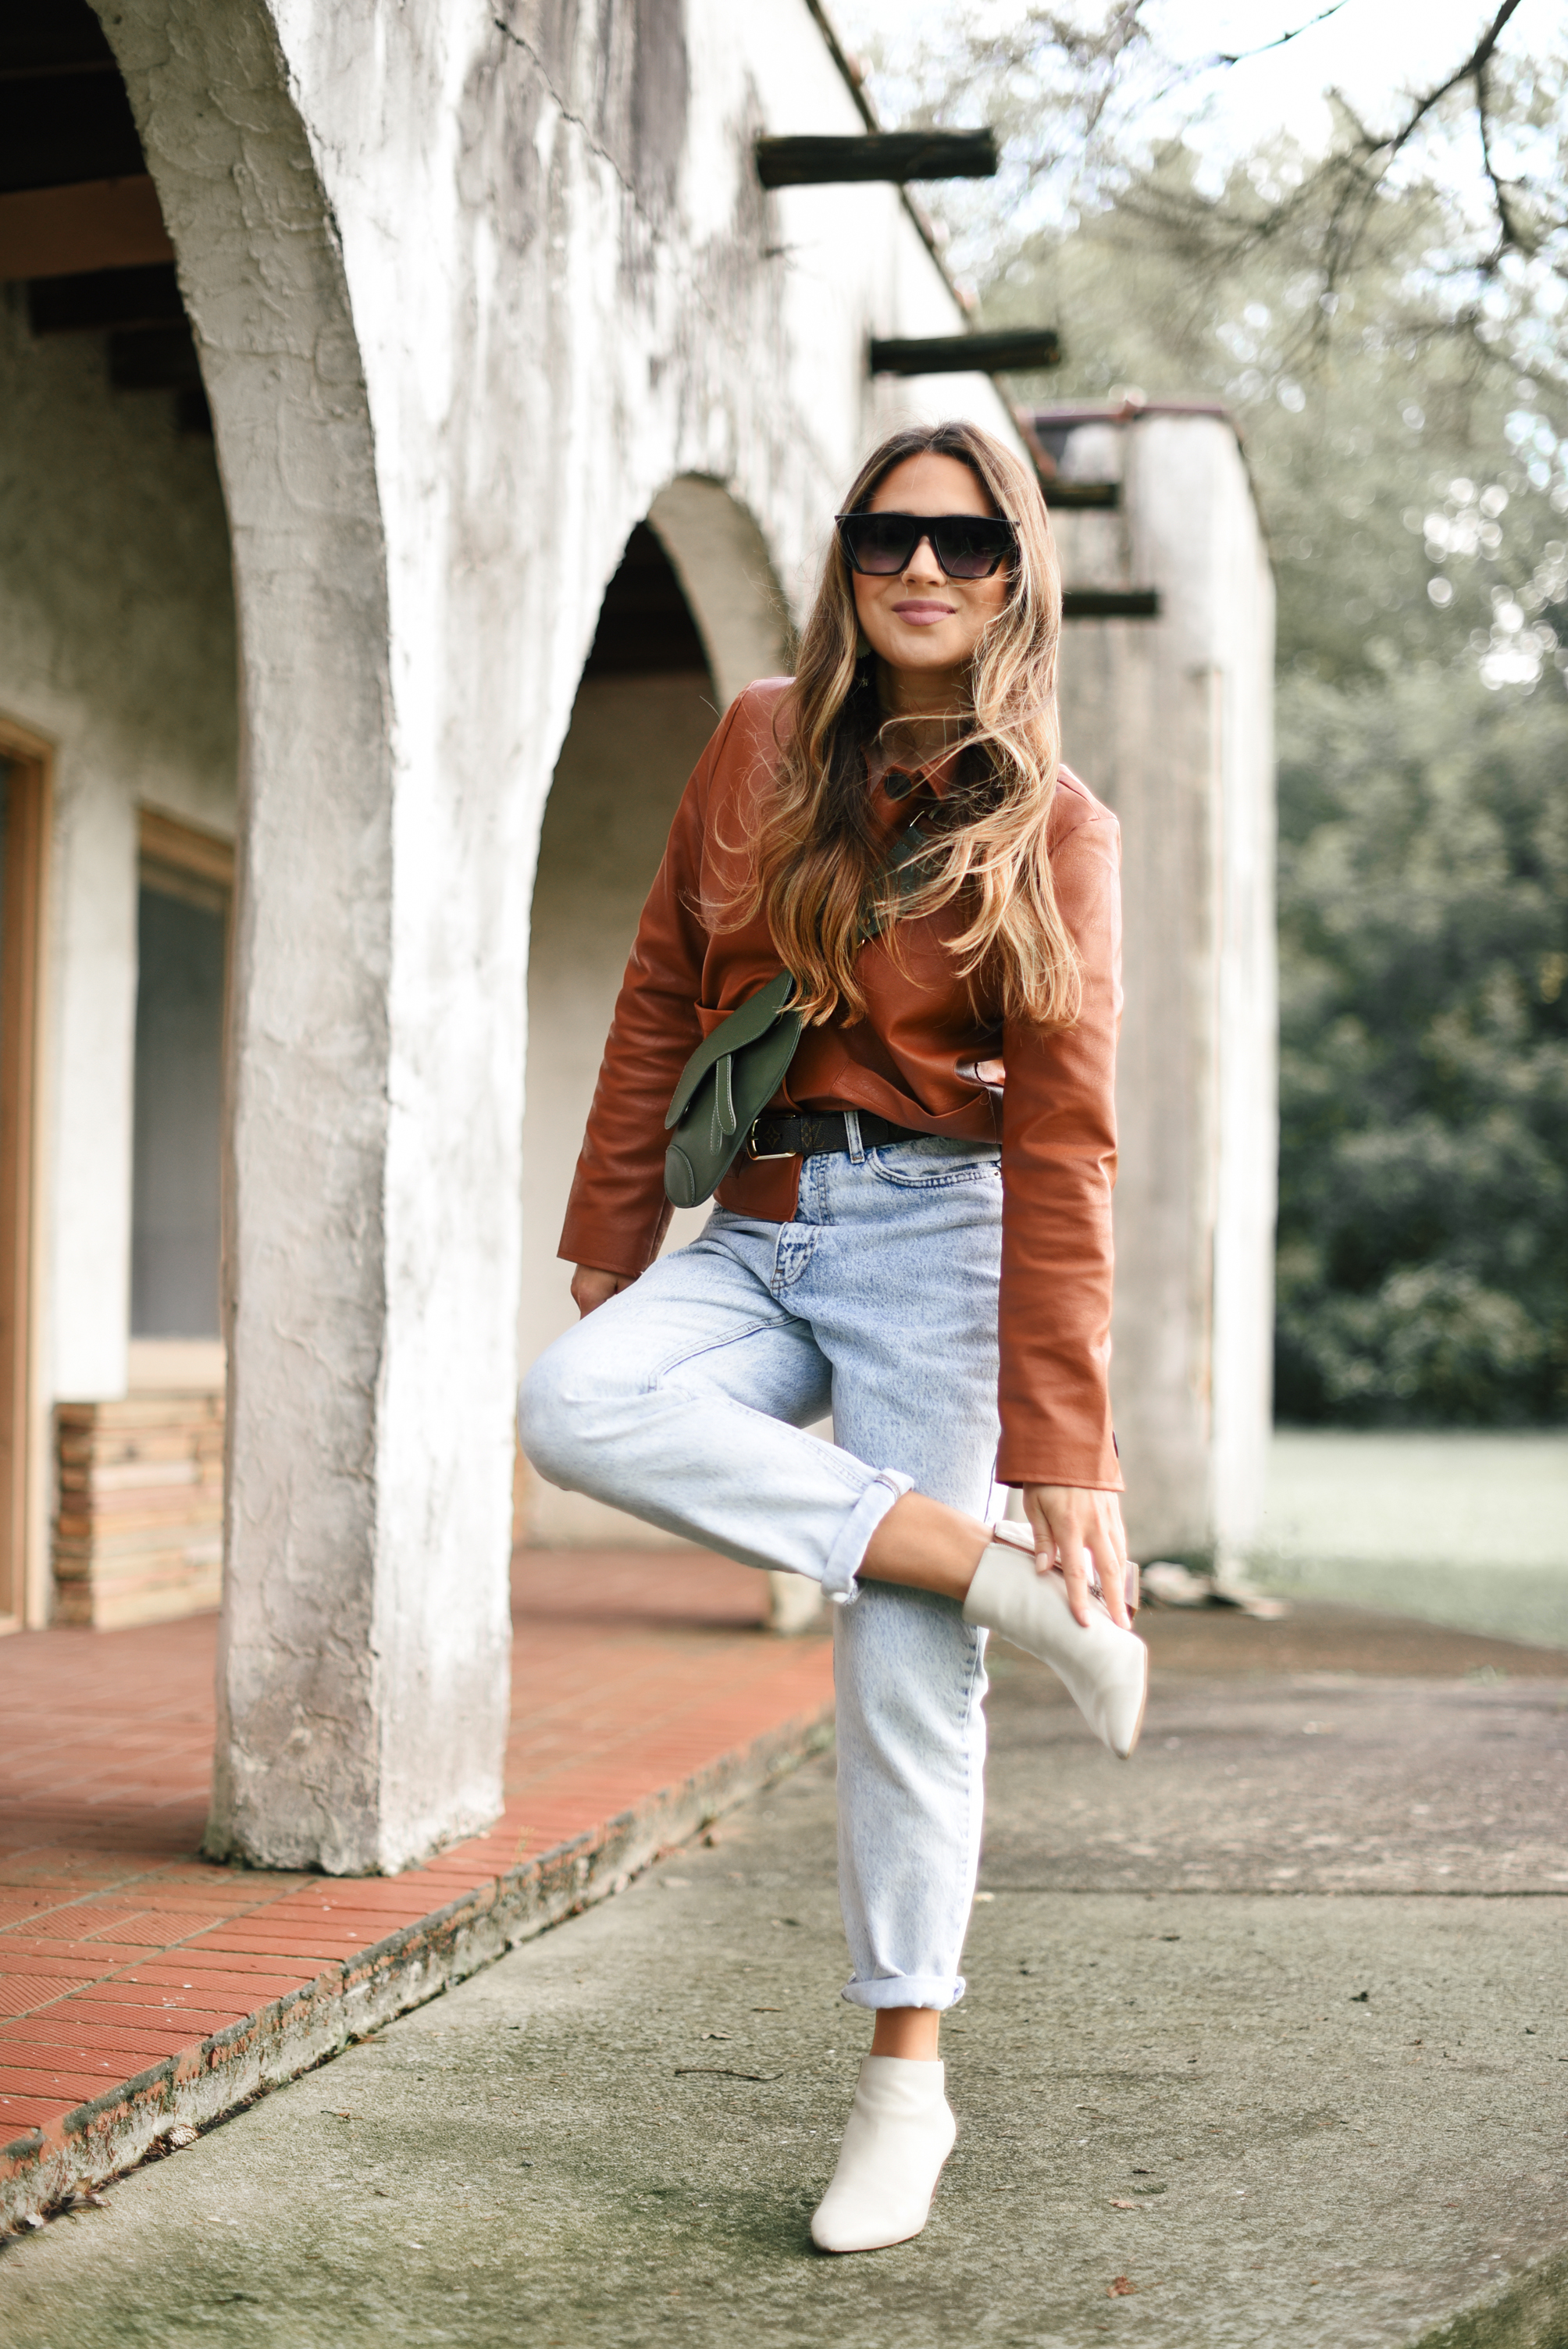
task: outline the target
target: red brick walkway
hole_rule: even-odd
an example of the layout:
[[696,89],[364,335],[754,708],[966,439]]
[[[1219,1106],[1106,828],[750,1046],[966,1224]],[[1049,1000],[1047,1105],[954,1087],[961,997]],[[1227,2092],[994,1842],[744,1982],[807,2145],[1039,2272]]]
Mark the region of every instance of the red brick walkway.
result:
[[305,1991],[341,1990],[373,1950],[386,1982],[387,1938],[458,1912],[466,1920],[565,1846],[583,1854],[688,1788],[722,1785],[725,1766],[809,1736],[830,1702],[830,1651],[827,1640],[771,1640],[760,1630],[765,1584],[748,1570],[698,1553],[524,1553],[516,1574],[513,1708],[503,1816],[493,1829],[396,1878],[334,1879],[208,1866],[196,1856],[205,1819],[211,1745],[215,1617],[118,1632],[59,1630],[0,1641],[0,2174],[69,2143],[74,2175],[114,2166],[83,2159],[83,2105],[151,2084],[165,2106],[181,2078],[211,2078],[241,2024]]

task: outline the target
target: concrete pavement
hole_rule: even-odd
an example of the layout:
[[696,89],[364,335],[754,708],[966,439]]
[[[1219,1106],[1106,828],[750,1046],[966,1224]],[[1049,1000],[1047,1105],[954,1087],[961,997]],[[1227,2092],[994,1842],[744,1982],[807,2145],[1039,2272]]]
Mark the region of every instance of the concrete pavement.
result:
[[1010,1653],[998,1658],[987,1856],[966,1961],[971,1996],[949,2021],[946,2049],[961,2138],[925,2237],[885,2254],[832,2262],[810,2253],[805,2220],[830,2169],[866,2025],[835,1998],[844,1964],[834,1889],[830,1762],[814,1762],[602,1907],[564,1925],[107,2192],[105,2208],[56,2220],[0,2258],[0,2334],[13,2349],[431,2344],[856,2349],[977,2344],[1063,2349],[1125,2337],[1164,2349],[1383,2348],[1547,2349],[1568,2339],[1567,1658],[1313,1609],[1276,1627],[1223,1614],[1155,1619],[1156,1687],[1143,1751],[1124,1769],[1094,1747],[1047,1675]]
[[766,1578],[710,1554],[672,1551],[661,1555],[520,1553],[514,1563],[513,1697],[502,1815],[485,1831],[391,1878],[334,1878],[214,1866],[199,1857],[211,1782],[214,1618],[107,1632],[59,1628],[0,1642],[0,2232],[133,2166],[173,2127],[204,2127],[588,1903],[824,1741],[831,1709],[831,1646],[819,1635],[780,1642],[762,1633]]

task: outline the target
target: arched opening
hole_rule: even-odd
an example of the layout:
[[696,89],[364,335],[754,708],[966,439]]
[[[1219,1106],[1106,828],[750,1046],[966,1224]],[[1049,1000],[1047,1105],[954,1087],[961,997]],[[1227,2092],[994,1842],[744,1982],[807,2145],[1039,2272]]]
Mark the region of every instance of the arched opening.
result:
[[[525,1368],[575,1317],[569,1292],[570,1270],[554,1254],[605,1034],[636,923],[685,784],[717,719],[717,699],[704,644],[673,566],[654,530],[645,522],[634,530],[605,595],[555,771],[542,828],[532,903],[528,983],[528,1050],[523,1171],[524,1255],[519,1355]],[[520,1470],[519,1529],[524,1539],[542,1547],[625,1543],[662,1547],[665,1537],[583,1496],[560,1492]],[[704,1210],[676,1217],[671,1244],[678,1245],[701,1224]]]
[[[554,1252],[603,1043],[635,926],[685,784],[725,706],[753,678],[781,673],[787,660],[788,613],[758,524],[717,481],[685,475],[667,485],[633,533],[606,594],[545,809],[536,870],[531,930],[520,1360],[525,1368],[574,1318],[568,1268]],[[520,1456],[513,1532],[531,1547],[666,1548],[673,1537],[580,1495],[560,1492],[531,1475]],[[817,1588],[796,1575],[769,1575],[765,1619],[779,1632],[804,1630],[820,1609]],[[673,1216],[665,1247],[682,1247],[698,1232],[707,1207]]]

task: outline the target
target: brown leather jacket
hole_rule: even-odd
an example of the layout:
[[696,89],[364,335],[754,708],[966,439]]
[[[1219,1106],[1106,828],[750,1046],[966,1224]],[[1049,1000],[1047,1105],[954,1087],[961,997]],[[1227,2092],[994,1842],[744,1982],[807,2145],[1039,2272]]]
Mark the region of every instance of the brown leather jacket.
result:
[[[899,926],[899,961],[877,940],[861,951],[868,1017],[807,1029],[779,1098],[797,1109],[858,1108],[930,1133],[1000,1143],[1004,1192],[1000,1332],[1001,1481],[1120,1489],[1108,1394],[1112,1268],[1111,1196],[1116,1154],[1113,1071],[1120,1007],[1119,832],[1115,818],[1065,769],[1054,802],[1050,854],[1058,904],[1082,962],[1083,1012],[1070,1030],[1049,1030],[978,1012],[945,947],[963,924],[955,908]],[[769,789],[776,760],[773,719],[788,679],[750,686],[727,710],[686,788],[640,924],[615,1009],[559,1248],[567,1260],[635,1278],[653,1261],[671,1214],[663,1191],[664,1114],[681,1069],[700,1039],[778,973],[780,960],[760,916],[740,929],[717,929],[717,914],[740,881],[757,801]],[[752,1162],[741,1157],[717,1193],[720,1205],[748,1216],[787,1222],[796,1211],[799,1159]],[[913,804],[892,771],[867,784],[889,832]],[[940,769],[917,779],[915,790],[943,791]]]

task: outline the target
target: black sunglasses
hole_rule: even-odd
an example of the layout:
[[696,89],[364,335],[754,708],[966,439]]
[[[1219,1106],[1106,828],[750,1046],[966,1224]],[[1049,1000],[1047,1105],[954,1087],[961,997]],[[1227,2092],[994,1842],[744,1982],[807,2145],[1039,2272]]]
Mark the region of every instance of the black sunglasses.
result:
[[1002,564],[1016,554],[1017,527],[1006,518],[960,513],[939,516],[862,511],[835,516],[841,544],[853,571],[866,575],[892,576],[906,569],[923,539],[929,542],[944,575],[954,580],[976,580],[992,576]]

